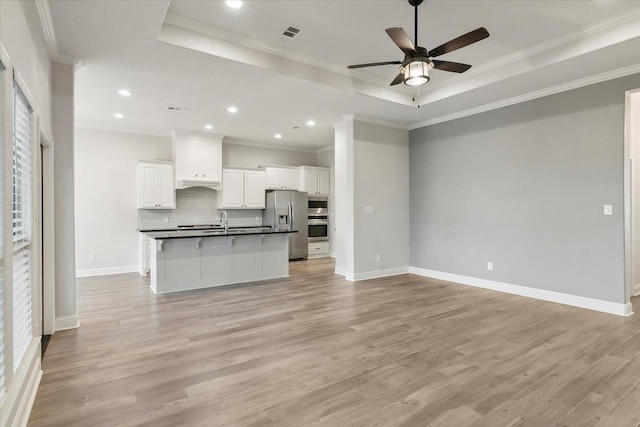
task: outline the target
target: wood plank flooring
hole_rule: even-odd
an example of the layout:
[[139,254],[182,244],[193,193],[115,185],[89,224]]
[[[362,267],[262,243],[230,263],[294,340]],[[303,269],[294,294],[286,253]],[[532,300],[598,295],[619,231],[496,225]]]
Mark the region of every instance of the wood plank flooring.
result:
[[[43,363],[44,375],[28,425],[33,426],[450,426],[638,426],[640,422],[640,314],[626,318],[409,275],[351,283],[334,274],[331,258],[292,263],[288,279],[157,296],[149,291],[148,280],[135,274],[78,279],[79,329],[54,334]],[[640,300],[633,300],[635,313],[640,313]]]

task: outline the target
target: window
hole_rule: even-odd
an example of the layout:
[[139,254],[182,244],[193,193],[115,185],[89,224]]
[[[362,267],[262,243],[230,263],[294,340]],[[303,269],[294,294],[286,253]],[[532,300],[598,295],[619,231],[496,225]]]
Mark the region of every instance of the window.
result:
[[32,139],[31,108],[25,96],[18,86],[14,82],[14,116],[12,161],[13,165],[13,286],[13,372],[16,371],[32,338],[32,245],[31,206],[32,158],[31,145]]

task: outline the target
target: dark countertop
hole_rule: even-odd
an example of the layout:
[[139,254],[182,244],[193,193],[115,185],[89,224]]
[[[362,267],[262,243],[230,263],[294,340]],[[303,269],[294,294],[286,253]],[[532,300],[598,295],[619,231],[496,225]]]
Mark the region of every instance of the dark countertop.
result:
[[247,228],[236,230],[230,229],[228,233],[226,233],[222,230],[198,230],[176,231],[170,231],[148,232],[146,237],[163,240],[166,239],[191,238],[214,237],[244,236],[251,235],[287,234],[292,233],[296,233],[299,231],[285,231],[263,230],[260,231]]

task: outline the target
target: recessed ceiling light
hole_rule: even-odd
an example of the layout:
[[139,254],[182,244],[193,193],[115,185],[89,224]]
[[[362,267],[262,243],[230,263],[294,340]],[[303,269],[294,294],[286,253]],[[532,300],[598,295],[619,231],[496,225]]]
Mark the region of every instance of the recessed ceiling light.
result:
[[282,138],[282,134],[276,134],[273,136],[277,139],[281,139]]
[[116,113],[115,112],[114,117],[118,119],[123,119],[125,116],[121,113]]
[[129,91],[125,89],[122,89],[118,91],[118,95],[119,94],[122,96],[127,97],[131,95],[130,91]]
[[209,124],[208,124],[204,126],[206,128],[204,129],[211,130],[213,129],[213,126]]
[[236,9],[240,8],[242,5],[242,1],[238,0],[227,0],[226,3],[229,7]]
[[315,122],[312,120],[310,120],[306,122],[307,126],[311,127],[314,126],[315,126]]
[[237,113],[238,111],[238,109],[236,107],[232,106],[228,108],[227,107],[227,111],[231,113]]

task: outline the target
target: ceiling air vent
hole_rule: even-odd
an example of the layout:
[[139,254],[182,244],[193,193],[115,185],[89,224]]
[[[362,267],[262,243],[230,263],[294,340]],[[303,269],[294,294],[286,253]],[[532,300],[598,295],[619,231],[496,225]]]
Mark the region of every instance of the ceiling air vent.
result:
[[288,43],[292,40],[300,33],[300,29],[293,27],[289,27],[284,30],[278,35],[278,39],[282,42]]
[[191,110],[191,108],[190,107],[186,107],[172,106],[171,105],[166,108],[170,111],[183,112],[190,112]]

